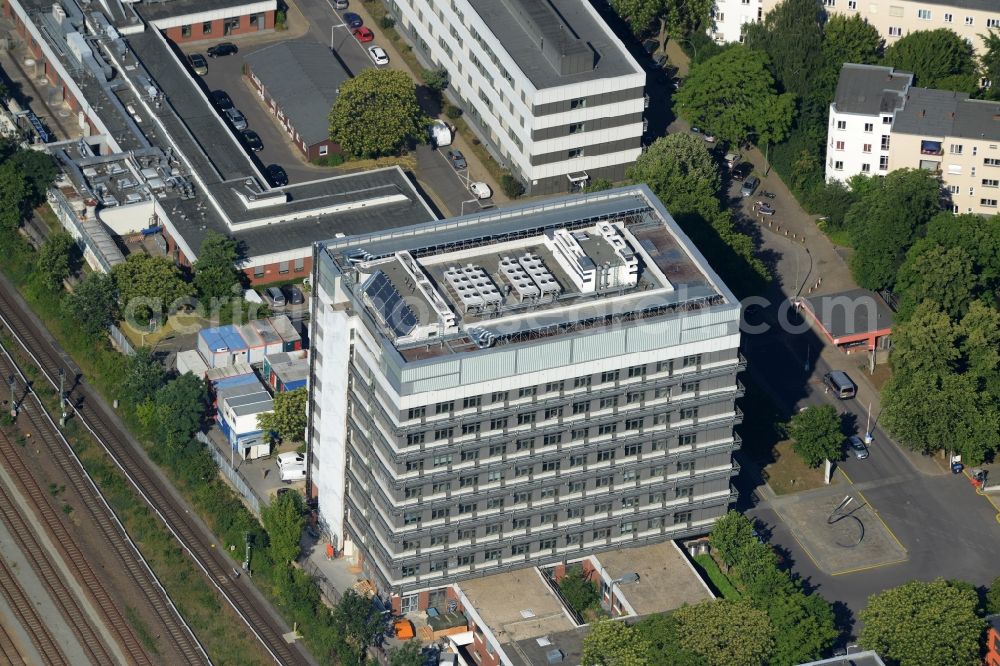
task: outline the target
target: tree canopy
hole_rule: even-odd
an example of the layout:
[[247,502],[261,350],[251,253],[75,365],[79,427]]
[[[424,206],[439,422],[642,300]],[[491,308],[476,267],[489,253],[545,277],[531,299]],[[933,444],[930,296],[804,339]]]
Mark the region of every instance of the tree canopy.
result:
[[157,257],[141,253],[133,253],[128,255],[125,261],[113,267],[112,273],[119,296],[123,314],[135,317],[137,323],[141,326],[146,324],[142,317],[158,316],[172,305],[191,297],[193,293],[193,287],[184,280],[181,272],[174,262],[165,257]]
[[718,167],[702,139],[688,133],[673,133],[655,140],[627,171],[628,178],[636,182],[648,184],[674,216],[693,212],[704,213],[717,210],[719,206],[717,195],[721,185]]
[[571,609],[581,616],[589,609],[599,606],[600,598],[595,585],[586,576],[581,566],[574,566],[568,568],[563,576],[559,581],[559,591]]
[[682,647],[702,657],[709,666],[756,666],[765,664],[774,647],[774,630],[767,613],[745,600],[716,599],[677,609],[673,614],[678,623],[677,631]]
[[947,247],[927,238],[917,241],[909,251],[898,272],[896,290],[901,299],[896,321],[907,319],[916,307],[926,296],[931,295],[950,317],[956,318],[963,314],[978,291],[979,281],[973,265],[972,259],[962,247]]
[[166,382],[166,376],[162,366],[149,349],[141,346],[135,353],[124,360],[125,370],[119,389],[122,399],[136,405],[153,398],[157,391]]
[[871,24],[859,14],[844,15],[838,14],[829,17],[823,27],[822,55],[824,63],[821,75],[821,83],[824,95],[830,99],[834,94],[842,67],[844,63],[867,64],[874,64],[878,62],[882,53],[884,41],[877,28]]
[[399,647],[390,650],[389,655],[389,666],[425,666],[426,660],[420,640],[414,638],[409,640]]
[[839,459],[844,438],[840,430],[840,422],[835,408],[829,404],[821,406],[811,406],[793,416],[790,423],[790,433],[793,440],[793,447],[795,451],[810,468],[819,467],[826,460],[834,461]]
[[794,94],[778,94],[775,90],[774,79],[767,67],[768,61],[766,53],[744,48],[732,48],[694,67],[682,87],[675,93],[674,98],[679,115],[692,124],[713,131],[719,138],[738,145],[752,136],[759,143],[774,143],[784,138],[790,129],[795,110]]
[[109,326],[114,323],[117,311],[117,292],[112,277],[105,273],[91,272],[75,285],[73,291],[64,297],[62,308],[64,316],[74,321],[90,338],[97,339],[106,334]]
[[707,666],[707,662],[700,655],[681,646],[678,631],[679,622],[672,613],[656,613],[644,617],[633,626],[634,632],[643,639],[648,648],[648,661],[651,666],[665,665],[676,666]]
[[977,615],[978,598],[974,590],[951,584],[940,578],[932,582],[914,581],[869,597],[868,606],[860,612],[859,616],[864,625],[859,638],[859,644],[902,666],[972,666],[980,663],[979,652],[984,623]]
[[193,281],[199,297],[204,300],[225,298],[234,296],[234,287],[242,287],[245,280],[244,274],[236,269],[235,263],[239,258],[238,241],[215,232],[209,231],[202,242],[197,261],[193,264],[194,276]]
[[296,559],[300,551],[300,543],[301,535],[305,522],[303,497],[297,492],[284,492],[275,496],[270,503],[261,508],[261,520],[268,535],[270,552],[274,561],[281,563],[290,563]]
[[763,21],[749,23],[744,26],[744,44],[749,49],[767,53],[769,65],[784,91],[805,99],[812,94],[816,76],[824,66],[822,47],[823,33],[821,22],[823,12],[814,0],[784,0],[765,15]]
[[74,239],[68,233],[61,231],[52,234],[48,237],[39,249],[36,259],[36,273],[43,286],[49,290],[56,291],[60,290],[65,279],[72,273],[76,266],[79,253]]
[[982,92],[984,98],[995,100],[1000,100],[1000,34],[991,29],[986,34],[981,35],[984,41],[984,46],[981,59],[983,74],[992,84]]
[[940,185],[934,175],[924,170],[902,169],[891,172],[886,176],[873,182],[871,187],[850,207],[846,219],[855,250],[850,263],[853,275],[860,286],[874,290],[895,286],[897,272],[911,246],[924,232],[925,225],[940,209]]
[[329,115],[330,138],[349,154],[361,157],[375,157],[398,154],[402,149],[424,138],[427,120],[419,106],[413,81],[403,72],[390,69],[367,68],[343,83]]
[[306,409],[308,400],[308,393],[306,388],[291,390],[275,394],[273,402],[274,408],[272,412],[261,413],[257,415],[257,425],[263,430],[275,433],[284,441],[303,441],[307,423]]
[[633,627],[622,622],[605,619],[592,624],[590,632],[584,638],[581,659],[582,666],[653,666],[648,657],[650,648],[645,640],[645,636]]
[[9,232],[16,231],[21,225],[27,210],[27,201],[29,189],[24,177],[12,163],[8,161],[0,165],[0,229]]
[[331,623],[337,633],[338,642],[334,650],[341,664],[362,664],[368,647],[373,646],[385,630],[387,621],[386,616],[375,608],[371,600],[348,589],[331,611]]
[[927,88],[939,88],[974,92],[977,88],[975,55],[971,44],[952,30],[943,28],[934,30],[910,32],[885,49],[884,64],[914,74],[915,84]]

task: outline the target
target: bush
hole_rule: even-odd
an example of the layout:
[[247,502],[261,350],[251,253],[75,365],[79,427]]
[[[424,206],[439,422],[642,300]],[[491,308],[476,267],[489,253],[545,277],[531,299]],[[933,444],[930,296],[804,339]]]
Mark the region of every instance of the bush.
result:
[[277,10],[275,14],[275,30],[283,30],[287,29],[287,13],[283,10]]
[[600,597],[594,584],[588,579],[581,566],[574,566],[569,568],[559,582],[559,590],[569,607],[578,615],[582,617],[586,611],[594,610],[600,607]]
[[515,177],[508,173],[504,173],[500,179],[500,185],[505,194],[512,199],[517,198],[525,193],[525,186]]
[[448,118],[452,119],[456,119],[462,116],[463,112],[461,108],[448,104],[445,108],[445,114]]
[[312,162],[318,166],[327,167],[336,167],[344,163],[344,156],[334,153],[328,155],[319,157]]
[[441,92],[448,86],[449,80],[449,75],[446,69],[440,68],[434,69],[422,69],[420,73],[421,78],[428,89],[437,93]]
[[381,29],[386,30],[393,28],[395,24],[395,20],[390,16],[386,15],[379,20],[378,24]]

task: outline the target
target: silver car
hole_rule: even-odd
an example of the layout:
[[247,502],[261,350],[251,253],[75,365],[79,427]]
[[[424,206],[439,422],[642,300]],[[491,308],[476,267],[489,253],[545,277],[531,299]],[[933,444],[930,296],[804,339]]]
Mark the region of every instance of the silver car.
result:
[[286,305],[286,299],[281,289],[277,287],[268,287],[264,292],[265,297],[270,304],[275,307],[282,307]]
[[239,110],[234,107],[226,109],[224,113],[236,130],[241,131],[248,128],[248,124],[244,115]]
[[857,459],[862,460],[869,457],[869,450],[859,436],[851,435],[848,439],[849,446]]

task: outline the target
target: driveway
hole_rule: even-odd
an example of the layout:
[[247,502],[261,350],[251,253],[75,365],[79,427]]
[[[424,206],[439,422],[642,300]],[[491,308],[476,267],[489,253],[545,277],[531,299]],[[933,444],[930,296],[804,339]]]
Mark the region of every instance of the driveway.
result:
[[428,145],[419,145],[416,151],[418,180],[426,181],[436,197],[436,203],[452,216],[456,216],[476,212],[494,205],[492,199],[479,200],[469,191],[467,183],[479,180],[470,173],[469,167],[458,172],[452,167],[447,157],[448,148],[435,149]]

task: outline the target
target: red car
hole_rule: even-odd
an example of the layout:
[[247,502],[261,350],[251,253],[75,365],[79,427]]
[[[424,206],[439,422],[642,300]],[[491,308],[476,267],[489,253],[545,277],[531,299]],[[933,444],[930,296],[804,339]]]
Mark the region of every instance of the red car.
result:
[[373,41],[374,37],[373,32],[369,28],[365,27],[360,27],[362,28],[355,29],[352,33],[355,38],[361,43],[365,43]]

